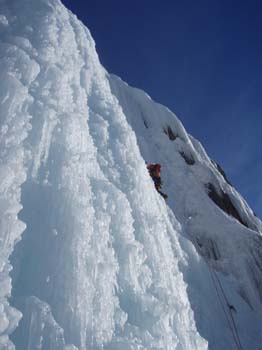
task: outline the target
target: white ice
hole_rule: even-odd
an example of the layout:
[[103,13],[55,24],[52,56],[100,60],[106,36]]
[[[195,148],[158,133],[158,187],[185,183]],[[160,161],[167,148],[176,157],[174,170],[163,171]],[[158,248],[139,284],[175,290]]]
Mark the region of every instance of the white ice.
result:
[[[0,232],[0,350],[87,350],[94,349],[117,350],[219,350],[232,348],[232,338],[218,304],[210,277],[210,268],[217,274],[237,310],[237,322],[241,332],[243,343],[256,350],[262,339],[254,322],[261,323],[261,316],[250,309],[261,307],[261,275],[259,255],[261,223],[234,189],[226,183],[199,143],[186,133],[182,125],[173,114],[164,107],[156,104],[143,92],[129,87],[118,78],[109,75],[100,64],[91,35],[83,24],[57,0],[0,0]],[[247,228],[220,210],[209,198],[204,185],[210,182],[230,195],[243,220],[251,227]],[[145,160],[160,162],[163,166],[164,189],[170,195],[167,204],[156,191],[146,169]],[[166,134],[169,125],[179,137],[171,142]],[[193,167],[186,164],[181,152],[196,159]],[[214,260],[212,254],[215,245],[219,259]]]

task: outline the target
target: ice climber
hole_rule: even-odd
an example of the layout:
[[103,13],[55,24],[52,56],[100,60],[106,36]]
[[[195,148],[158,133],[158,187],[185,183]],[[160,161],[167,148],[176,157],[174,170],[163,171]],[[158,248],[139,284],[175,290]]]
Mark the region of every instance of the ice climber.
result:
[[146,166],[148,167],[147,168],[151,177],[154,182],[155,187],[159,194],[165,199],[166,199],[169,197],[161,191],[162,182],[160,174],[161,174],[161,165],[159,164],[150,164]]

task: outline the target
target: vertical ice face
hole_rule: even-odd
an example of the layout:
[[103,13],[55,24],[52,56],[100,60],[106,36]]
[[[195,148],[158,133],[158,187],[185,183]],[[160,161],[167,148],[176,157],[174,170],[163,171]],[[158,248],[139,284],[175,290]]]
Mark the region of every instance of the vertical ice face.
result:
[[208,344],[197,332],[179,262],[186,266],[186,258],[177,239],[180,226],[154,189],[137,146],[136,136],[129,125],[117,99],[112,95],[106,73],[100,65],[90,33],[58,0],[0,0],[0,22],[1,32],[0,55],[1,78],[0,99],[1,134],[0,143],[0,188],[1,236],[0,339],[1,349],[14,349],[8,338],[21,318],[21,313],[8,306],[7,297],[11,294],[9,258],[11,254],[13,286],[11,303],[23,312],[23,317],[12,338],[17,350],[125,349],[204,350]]
[[[209,158],[200,143],[187,134],[183,126],[168,109],[155,103],[144,93],[107,74],[99,62],[90,33],[58,0],[0,0],[0,264],[0,349],[7,350],[78,350],[96,349],[119,350],[207,350],[207,343],[203,338],[210,340],[209,350],[232,349],[232,337],[215,298],[209,270],[192,245],[184,236],[191,239],[199,253],[211,267],[230,277],[219,276],[227,295],[236,308],[235,316],[245,347],[255,349],[262,341],[259,327],[261,317],[251,311],[250,307],[260,308],[262,291],[260,254],[262,225],[236,191],[225,181],[223,172]],[[162,198],[155,191],[146,169],[144,160],[162,163],[164,186],[169,195],[168,204],[176,215],[177,220]],[[238,290],[247,303],[235,291]]]

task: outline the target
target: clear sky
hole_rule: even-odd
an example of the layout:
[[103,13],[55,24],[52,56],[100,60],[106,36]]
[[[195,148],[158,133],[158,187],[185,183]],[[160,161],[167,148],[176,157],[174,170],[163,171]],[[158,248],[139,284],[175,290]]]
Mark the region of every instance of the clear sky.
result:
[[260,218],[262,217],[262,149],[261,145],[262,133],[262,1],[258,0],[138,0],[127,1],[121,0],[62,0],[89,28],[96,42],[97,49],[101,62],[108,71],[118,75],[130,85],[143,89],[155,100],[167,106],[176,113],[188,131],[203,144],[209,155],[223,167],[233,185],[237,188]]

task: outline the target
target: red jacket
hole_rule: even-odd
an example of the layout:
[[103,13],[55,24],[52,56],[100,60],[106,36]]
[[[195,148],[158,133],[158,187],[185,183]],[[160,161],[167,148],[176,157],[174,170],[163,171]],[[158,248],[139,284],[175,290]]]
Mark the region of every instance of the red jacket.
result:
[[160,177],[161,169],[161,165],[159,164],[149,164],[148,166],[147,164],[147,168],[149,172],[151,177]]

